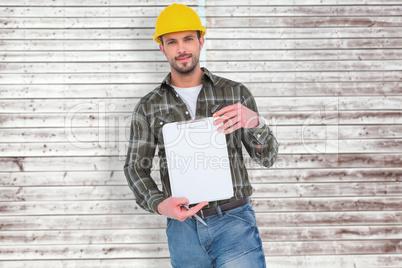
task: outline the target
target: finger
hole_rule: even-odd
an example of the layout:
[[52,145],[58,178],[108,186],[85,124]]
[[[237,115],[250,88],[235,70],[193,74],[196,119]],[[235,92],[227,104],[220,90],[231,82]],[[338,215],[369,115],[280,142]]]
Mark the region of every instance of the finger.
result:
[[224,132],[225,134],[229,134],[237,130],[237,129],[241,128],[241,124],[239,122],[229,128],[227,128]]
[[219,117],[219,118],[214,121],[215,126],[216,125],[226,121],[232,118],[237,116],[239,113],[239,111],[237,110],[232,110],[228,112],[227,112]]
[[217,117],[229,111],[236,109],[236,104],[232,104],[234,105],[230,105],[225,107],[220,110],[219,110],[213,114],[213,117]]
[[202,202],[191,208],[189,209],[191,210],[187,211],[188,215],[189,216],[187,217],[192,216],[195,214],[205,206],[208,205],[208,202]]
[[233,126],[240,123],[239,118],[240,117],[234,117],[232,118],[227,121],[225,121],[223,125],[218,128],[218,131],[222,131],[228,129]]

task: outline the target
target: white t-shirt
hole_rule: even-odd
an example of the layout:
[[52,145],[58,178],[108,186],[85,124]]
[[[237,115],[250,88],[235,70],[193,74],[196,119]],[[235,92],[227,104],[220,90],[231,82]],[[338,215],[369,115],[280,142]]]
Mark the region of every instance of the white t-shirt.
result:
[[192,119],[195,119],[196,107],[198,95],[202,88],[202,85],[200,85],[196,87],[186,88],[180,88],[173,86],[175,90],[179,95],[186,105],[190,114]]

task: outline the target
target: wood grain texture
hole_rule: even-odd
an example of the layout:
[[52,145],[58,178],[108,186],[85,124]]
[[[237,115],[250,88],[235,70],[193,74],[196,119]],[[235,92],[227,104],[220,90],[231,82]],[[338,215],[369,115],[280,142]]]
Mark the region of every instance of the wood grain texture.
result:
[[[211,17],[207,18],[207,24],[214,28],[232,28],[234,23],[240,27],[246,28],[253,27],[348,27],[402,27],[402,18],[397,16],[393,17],[386,16],[366,17],[351,16],[349,17],[330,17],[325,17],[256,17],[228,17],[230,18]],[[53,28],[93,28],[97,29],[110,27],[115,28],[151,28],[155,26],[155,18],[145,17],[123,18],[125,17],[108,17],[108,19],[100,17],[82,17],[78,18],[62,17],[51,18],[45,17],[37,18],[27,17],[22,21],[17,18],[0,18],[0,29],[15,28],[20,27],[25,29],[46,28],[51,24]]]
[[[393,60],[388,62],[386,61],[327,61],[299,62],[269,61],[271,62],[252,61],[231,63],[223,62],[211,62],[207,65],[212,69],[219,70],[223,72],[233,72],[238,69],[243,70],[249,70],[257,72],[266,72],[274,70],[279,72],[296,71],[317,71],[325,69],[329,71],[340,70],[350,71],[351,70],[370,71],[374,70],[389,71],[402,69],[402,60]],[[102,73],[106,70],[111,70],[115,73],[128,72],[138,73],[141,72],[154,71],[158,72],[169,68],[168,63],[148,63],[145,67],[142,61],[138,63],[32,63],[28,64],[24,63],[9,63],[0,69],[0,74],[15,73],[26,73],[31,74],[48,72],[48,70],[52,70],[52,73],[62,73],[66,72],[73,73]]]
[[[400,1],[380,0],[349,1],[343,0],[255,0],[251,1],[207,0],[205,8],[197,6],[203,1],[186,1],[196,11],[205,12],[202,18],[207,27],[206,52],[201,63],[214,73],[245,84],[255,96],[259,111],[267,120],[280,145],[277,161],[271,169],[262,168],[243,151],[254,193],[252,199],[269,267],[303,268],[326,267],[402,267],[402,71],[402,6]],[[170,267],[170,261],[165,230],[166,218],[143,211],[136,203],[122,171],[128,144],[132,110],[140,98],[157,86],[170,70],[165,58],[151,38],[156,17],[171,2],[150,0],[128,1],[60,0],[46,1],[0,0],[0,267]],[[151,174],[160,188],[159,160],[156,156]]]
[[[337,39],[358,38],[363,36],[368,39],[400,38],[400,27],[373,27],[369,28],[357,27],[305,28],[298,28],[294,27],[282,28],[243,28],[233,27],[231,28],[208,28],[207,40],[230,39],[258,39],[262,40],[279,39]],[[87,39],[94,40],[105,40],[111,38],[125,40],[148,40],[154,31],[152,28],[135,28],[129,27],[127,28],[115,28],[111,29],[107,28],[96,29],[86,28],[78,28],[48,29],[44,28],[27,30],[19,28],[1,28],[0,32],[3,38],[1,39],[16,39],[20,40],[41,39],[45,40],[50,39],[66,40],[71,39],[82,39],[84,34]],[[162,58],[162,54],[148,53],[147,61],[155,57]],[[138,58],[142,55],[136,55]],[[375,51],[367,51],[373,53]]]
[[[314,155],[312,154],[279,154],[276,163],[271,167],[278,169],[301,169],[324,168],[371,168],[374,163],[377,167],[386,168],[397,168],[401,167],[402,159],[398,153],[386,154],[332,154],[318,153]],[[106,157],[86,156],[84,157],[28,157],[0,158],[0,167],[3,172],[30,171],[95,171],[99,170],[104,171],[109,171],[120,170],[124,165],[125,158],[121,157]],[[245,166],[250,169],[261,169],[261,167],[249,158],[245,158]]]
[[[51,156],[67,157],[72,156],[117,156],[124,157],[126,153],[124,144],[129,142],[124,139],[118,139],[114,142],[113,140],[103,142],[99,141],[91,142],[78,142],[78,139],[71,143],[30,143],[26,144],[18,143],[0,143],[0,157],[28,157]],[[385,153],[399,153],[402,149],[402,139],[380,140],[359,140],[345,141],[333,140],[337,136],[332,137],[328,136],[328,139],[318,140],[308,140],[303,138],[296,140],[283,140],[280,142],[281,148],[281,154],[311,154],[318,153],[336,154],[359,153],[384,154]]]
[[[340,83],[347,82],[396,82],[400,83],[402,79],[402,73],[396,70],[390,71],[321,71],[303,71],[305,72],[290,71],[286,72],[286,75],[272,70],[272,72],[243,72],[238,74],[229,72],[225,73],[216,71],[216,75],[222,76],[235,81],[236,77],[246,84],[253,82],[256,83],[286,83],[301,82],[305,83],[312,82],[336,82]],[[112,84],[121,83],[126,84],[135,83],[150,84],[165,79],[166,73],[139,73],[135,74],[129,73],[109,73],[71,73],[55,74],[51,73],[43,74],[1,74],[0,86],[7,85],[16,81],[20,84],[24,85],[33,84],[76,84]]]
[[[16,245],[25,245],[38,246],[43,245],[60,244],[60,237],[65,245],[89,244],[102,244],[109,243],[117,244],[122,243],[126,244],[131,243],[135,244],[148,243],[166,243],[167,241],[164,228],[156,229],[113,229],[93,230],[89,232],[85,230],[72,230],[18,231],[2,231],[2,246],[12,242]],[[376,226],[368,227],[364,226],[350,227],[295,227],[291,229],[284,227],[260,227],[260,233],[263,239],[268,242],[283,241],[328,241],[328,237],[340,241],[359,239],[365,241],[380,239],[398,239],[402,232],[401,227]]]
[[[123,0],[110,0],[99,2],[95,0],[72,0],[67,3],[63,0],[55,0],[51,2],[35,2],[34,6],[60,6],[64,7],[73,6],[93,6],[97,7],[108,6],[156,6],[160,5],[161,10],[172,2],[167,1],[143,0],[128,3]],[[247,0],[235,4],[238,6],[246,6],[254,4],[255,5],[268,6],[272,5],[277,6],[283,5],[284,6],[294,6],[295,4],[294,0]],[[339,5],[349,5],[352,3],[347,0],[328,0],[324,2],[320,0],[308,0],[297,4],[302,5],[334,6]],[[396,5],[400,3],[398,0],[364,0],[358,3],[361,5],[380,5],[384,6],[389,5]],[[218,6],[222,5],[227,6],[234,6],[233,2],[229,0],[206,0],[206,6]],[[1,0],[0,2],[1,6],[25,6],[26,2],[23,0],[17,0],[12,3],[6,0]],[[186,4],[192,6],[198,5],[198,1],[190,0],[186,2]]]
[[[326,255],[325,257],[321,256],[279,256],[281,257],[270,256],[266,257],[266,261],[271,267],[280,268],[311,268],[336,267],[345,266],[345,264],[360,268],[367,267],[385,267],[383,266],[396,268],[401,266],[399,264],[402,260],[402,256],[395,254],[390,255],[384,254],[374,254],[372,255]],[[133,267],[146,268],[153,268],[168,267],[171,261],[167,258],[155,258],[153,259],[111,259],[89,260],[38,260],[34,260],[26,261],[22,260],[10,261],[2,261],[1,264],[11,268],[41,268],[61,266],[62,267],[74,267],[78,266],[83,267],[119,267],[129,268]]]
[[[298,141],[309,141],[313,140],[318,141],[333,139],[342,140],[343,143],[352,143],[355,141],[360,144],[368,140],[373,140],[367,142],[375,142],[375,140],[393,141],[391,139],[402,139],[402,125],[395,125],[344,125],[341,127],[331,127],[316,125],[312,125],[306,128],[302,126],[292,126],[280,125],[270,128],[276,136],[281,137],[281,143],[291,140]],[[18,128],[14,129],[10,128],[3,129],[0,133],[1,141],[1,146],[13,146],[13,143],[18,143],[22,145],[26,143],[66,143],[71,142],[68,137],[64,128],[50,128]],[[72,132],[77,141],[92,143],[105,144],[110,141],[119,142],[124,142],[128,141],[129,135],[128,129],[119,125],[118,132],[123,134],[118,135],[115,128],[110,129],[104,125],[98,128],[78,127],[73,129]],[[106,132],[108,135],[101,135]]]
[[[206,44],[207,50],[225,50],[229,48],[235,50],[246,50],[250,49],[269,50],[274,50],[283,49],[287,50],[316,49],[363,49],[367,48],[374,49],[398,49],[402,47],[402,38],[378,39],[366,39],[360,38],[358,39],[320,39],[316,40],[302,39],[286,39],[282,40],[278,39],[265,40],[255,39],[246,40],[236,39],[235,40],[223,39],[219,40],[215,39],[208,40]],[[132,50],[146,50],[153,49],[155,53],[159,53],[157,43],[152,40],[140,40],[136,43],[131,40],[121,40],[117,43],[116,40],[106,39],[101,41],[90,39],[83,41],[78,39],[56,40],[31,39],[29,40],[0,40],[0,49],[6,51],[61,51],[65,50],[72,51],[100,51],[111,50],[115,51]]]
[[[379,96],[361,97],[318,97],[314,98],[308,97],[279,97],[259,98],[256,102],[259,107],[261,112],[270,111],[268,112],[289,111],[316,111],[322,109],[333,111],[333,110],[341,112],[347,111],[396,110],[402,105],[402,96]],[[94,111],[104,113],[111,115],[114,113],[128,113],[132,111],[140,98],[134,98],[116,99],[110,98],[106,99],[101,98],[93,100],[83,99],[56,99],[44,100],[40,99],[4,100],[0,100],[0,114],[28,114],[33,115],[36,113],[66,113],[67,118],[70,112],[81,113]]]
[[[264,212],[313,212],[350,211],[401,211],[402,200],[398,195],[398,189],[393,189],[386,193],[378,189],[376,195],[368,195],[370,191],[374,191],[372,188],[373,183],[366,183],[354,184],[354,190],[346,191],[335,183],[323,186],[309,185],[297,185],[299,192],[304,191],[304,195],[293,197],[290,196],[289,192],[295,192],[294,188],[281,185],[276,188],[284,188],[288,192],[280,194],[277,190],[274,195],[261,197],[262,194],[257,191],[253,197],[252,206],[257,213]],[[86,196],[75,195],[61,200],[53,194],[44,194],[42,189],[34,190],[26,189],[16,190],[18,196],[7,198],[10,192],[15,189],[10,188],[6,191],[2,192],[7,199],[0,204],[0,210],[3,216],[46,215],[72,215],[127,214],[144,214],[144,211],[134,202],[134,195],[129,195],[115,196],[109,195],[109,199],[96,193],[92,200]],[[321,197],[316,194],[309,194],[305,189],[317,188],[326,192],[330,192],[324,188],[334,188],[332,192],[344,190],[343,196],[335,196]],[[52,192],[63,194],[68,194],[68,189],[61,192],[59,187],[51,187]],[[26,197],[22,201],[19,197],[22,192],[28,192]],[[389,188],[396,184],[388,183]],[[356,196],[349,196],[351,192]],[[371,189],[365,189],[371,187]]]
[[[331,182],[391,182],[400,181],[402,174],[402,170],[400,167],[394,168],[372,168],[354,168],[332,169],[331,168],[317,169],[252,169],[248,171],[252,183],[268,184],[275,183],[297,183],[306,182],[310,183]],[[107,171],[91,170],[85,171],[73,171],[69,170],[63,171],[50,171],[48,170],[36,172],[24,171],[26,172],[0,172],[0,182],[3,187],[15,186],[16,187],[43,186],[89,186],[126,185],[126,181],[122,170]],[[151,176],[157,181],[160,181],[158,169],[151,172]]]
[[[365,197],[369,196],[378,197],[386,197],[384,196],[394,197],[402,195],[402,186],[399,182],[385,182],[380,184],[371,182],[345,183],[328,183],[306,184],[274,184],[270,185],[262,184],[253,184],[253,197],[258,198],[284,198],[307,197],[329,198],[336,197],[355,197],[360,196]],[[72,187],[64,186],[62,187],[53,187],[50,189],[47,187],[4,187],[0,190],[1,196],[0,201],[33,201],[37,200],[60,201],[64,200],[68,201],[75,200],[113,200],[132,199],[133,195],[130,189],[124,186],[88,186]]]
[[[4,99],[22,99],[26,98],[30,99],[35,98],[45,99],[50,98],[86,99],[107,98],[127,98],[128,95],[132,98],[138,98],[143,96],[156,87],[158,85],[153,83],[144,85],[138,84],[115,84],[111,83],[105,84],[91,84],[87,83],[75,84],[49,84],[22,84],[24,81],[18,81],[18,84],[9,84],[0,86],[0,91]],[[399,82],[389,82],[385,81],[375,82],[328,82],[314,81],[312,82],[298,83],[292,82],[286,83],[282,82],[274,83],[259,83],[253,82],[247,83],[247,87],[251,90],[257,99],[260,97],[280,97],[293,96],[291,97],[303,96],[316,97],[329,96],[333,97],[342,96],[402,96]],[[51,87],[51,92],[47,89]]]
[[[206,12],[210,17],[259,17],[266,16],[270,17],[295,16],[365,16],[395,16],[402,15],[402,9],[400,5],[384,6],[340,6],[342,5],[324,7],[322,6],[252,6],[253,5],[239,6],[237,2],[235,6],[205,6]],[[141,7],[136,6],[124,7],[117,6],[105,7],[97,7],[96,9],[85,7],[44,7],[32,6],[28,8],[20,7],[12,7],[0,9],[0,17],[31,17],[29,18],[46,16],[49,17],[103,17],[107,18],[112,17],[157,17],[160,11],[159,8],[143,6]],[[196,11],[199,9],[195,6],[192,6]]]
[[[104,229],[141,229],[145,226],[150,229],[155,228],[166,228],[166,218],[145,212],[144,214],[126,215],[121,214],[117,215],[57,215],[13,216],[3,216],[0,225],[2,231],[19,231],[28,229],[31,230],[46,230],[50,229],[54,230],[73,229],[87,230]],[[348,211],[344,212],[288,212],[258,213],[257,218],[258,225],[262,227],[286,227],[290,228],[297,227],[315,226],[319,227],[332,226],[359,226],[382,225],[399,226],[402,219],[402,213],[399,211]]]

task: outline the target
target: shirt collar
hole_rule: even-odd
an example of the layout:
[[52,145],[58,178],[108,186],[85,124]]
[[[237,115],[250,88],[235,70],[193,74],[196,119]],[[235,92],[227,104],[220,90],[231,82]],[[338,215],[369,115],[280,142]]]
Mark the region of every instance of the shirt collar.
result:
[[[206,68],[205,67],[201,67],[201,69],[204,73],[201,80],[201,82],[202,84],[206,77],[213,83],[214,79],[214,75]],[[166,85],[171,88],[172,88],[171,81],[171,73],[169,73],[164,79],[161,84],[161,87],[162,89],[166,89],[167,88],[163,86]]]

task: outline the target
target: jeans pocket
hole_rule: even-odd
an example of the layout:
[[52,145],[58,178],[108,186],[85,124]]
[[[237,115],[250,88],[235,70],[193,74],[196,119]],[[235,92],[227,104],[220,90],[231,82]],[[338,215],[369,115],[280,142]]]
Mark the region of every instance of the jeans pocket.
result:
[[242,222],[252,226],[256,227],[256,220],[254,212],[249,210],[243,210],[235,213],[231,212],[227,212],[224,214],[231,218]]
[[167,222],[166,233],[167,233],[173,222],[174,221],[170,218],[167,218]]

